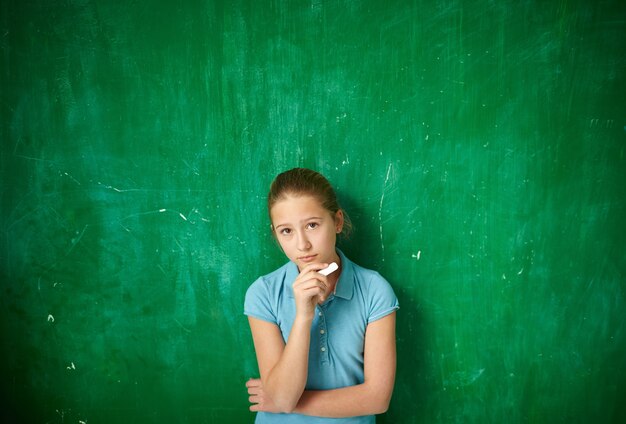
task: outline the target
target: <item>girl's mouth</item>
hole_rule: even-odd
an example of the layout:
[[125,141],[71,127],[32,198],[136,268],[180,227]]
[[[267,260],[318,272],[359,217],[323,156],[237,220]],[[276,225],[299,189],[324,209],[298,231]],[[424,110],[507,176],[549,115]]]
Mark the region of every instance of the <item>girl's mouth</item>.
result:
[[299,258],[300,261],[302,262],[309,263],[314,261],[317,255],[307,255],[309,256],[304,256]]

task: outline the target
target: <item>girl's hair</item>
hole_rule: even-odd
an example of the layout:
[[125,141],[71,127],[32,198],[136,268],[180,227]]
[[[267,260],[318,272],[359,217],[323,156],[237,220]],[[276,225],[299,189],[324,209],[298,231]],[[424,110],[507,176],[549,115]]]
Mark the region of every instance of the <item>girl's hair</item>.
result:
[[[270,187],[268,198],[268,213],[271,214],[271,210],[275,203],[290,195],[296,196],[309,195],[316,198],[324,208],[330,212],[334,217],[337,211],[342,209],[339,204],[334,190],[328,180],[321,174],[315,171],[304,168],[294,168],[277,175]],[[348,237],[352,230],[352,225],[350,220],[345,211],[343,211],[344,217],[344,224],[341,233],[344,237]]]

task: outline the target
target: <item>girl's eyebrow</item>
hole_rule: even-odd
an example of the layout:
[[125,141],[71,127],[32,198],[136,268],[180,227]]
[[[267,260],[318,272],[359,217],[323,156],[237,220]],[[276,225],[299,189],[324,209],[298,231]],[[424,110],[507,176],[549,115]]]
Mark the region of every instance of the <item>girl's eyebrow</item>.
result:
[[[313,220],[323,220],[323,217],[318,217],[314,216],[312,217],[311,217],[300,220],[300,223],[304,223]],[[284,224],[279,224],[275,226],[275,229],[277,229],[284,226],[288,226],[291,224],[287,223],[282,223]]]

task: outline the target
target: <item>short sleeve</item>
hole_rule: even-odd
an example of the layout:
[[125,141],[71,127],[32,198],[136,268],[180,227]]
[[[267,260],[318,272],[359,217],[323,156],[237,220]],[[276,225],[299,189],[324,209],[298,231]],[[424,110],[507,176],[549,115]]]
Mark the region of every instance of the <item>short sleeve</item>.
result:
[[273,323],[277,323],[275,311],[273,310],[269,288],[266,280],[261,277],[254,282],[248,289],[245,296],[244,307],[244,314],[251,317],[256,318]]
[[369,298],[369,302],[370,306],[368,316],[368,324],[382,318],[399,309],[399,302],[390,284],[379,274],[375,273],[370,283]]

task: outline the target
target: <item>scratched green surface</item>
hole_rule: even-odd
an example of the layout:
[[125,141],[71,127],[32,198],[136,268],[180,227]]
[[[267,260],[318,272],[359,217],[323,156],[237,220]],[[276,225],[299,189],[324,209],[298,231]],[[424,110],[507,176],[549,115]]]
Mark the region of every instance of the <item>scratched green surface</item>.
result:
[[257,371],[242,304],[246,287],[256,278],[284,261],[268,234],[264,196],[274,173],[301,164],[324,172],[335,185],[355,225],[355,236],[342,247],[355,261],[378,270],[389,279],[402,304],[398,316],[398,377],[390,410],[379,423],[485,423],[624,422],[626,390],[626,158],[626,7],[621,1],[380,1],[136,2],[72,0],[61,2],[8,0],[0,5],[1,257],[0,325],[2,417],[5,422],[86,423],[197,423],[252,422],[243,382]]

